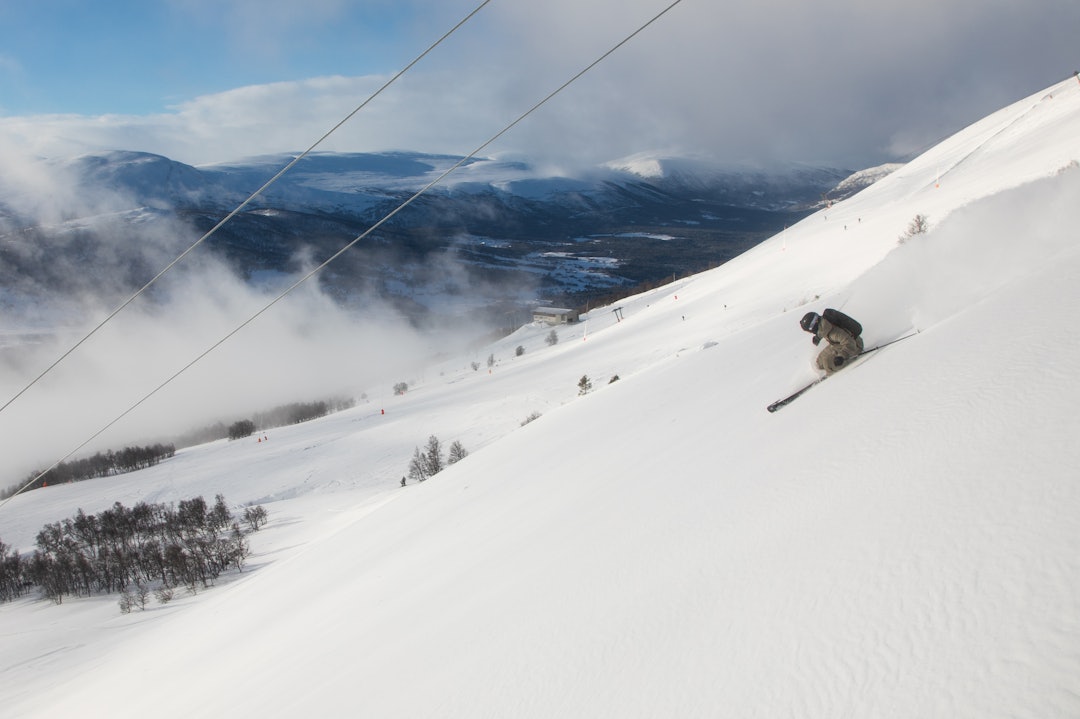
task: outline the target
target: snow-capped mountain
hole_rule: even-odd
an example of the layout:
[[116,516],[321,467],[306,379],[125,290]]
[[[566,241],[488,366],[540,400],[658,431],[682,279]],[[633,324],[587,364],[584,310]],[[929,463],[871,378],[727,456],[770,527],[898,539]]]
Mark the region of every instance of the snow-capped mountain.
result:
[[[654,157],[654,174],[641,176],[640,163],[598,168],[571,176],[539,169],[521,160],[478,158],[463,163],[319,277],[325,289],[346,304],[362,304],[367,295],[391,296],[409,315],[441,314],[451,296],[473,295],[477,307],[505,320],[506,307],[526,308],[540,298],[576,305],[612,291],[719,264],[802,217],[847,171],[800,167],[777,170],[721,170],[704,162]],[[9,292],[35,298],[55,294],[99,291],[101,286],[133,287],[211,228],[294,159],[283,155],[196,168],[146,153],[116,152],[47,163],[46,168],[73,188],[51,213],[25,211],[19,197],[0,191],[0,208],[9,219],[0,219],[2,279]],[[463,160],[459,157],[398,152],[375,154],[313,154],[301,160],[207,242],[205,251],[226,259],[238,273],[255,283],[293,273],[314,260],[328,257]],[[448,259],[462,269],[462,284],[431,293],[432,276],[445,275],[442,266]],[[63,265],[72,243],[80,245],[79,272]],[[63,255],[59,266],[38,262],[42,254]]]
[[[393,395],[394,374],[354,409],[252,438],[190,448],[149,470],[25,493],[0,508],[0,538],[25,552],[43,523],[109,506],[223,494],[236,509],[257,502],[270,511],[270,523],[250,538],[254,554],[248,569],[196,595],[121,615],[114,594],[50,604],[29,596],[0,606],[0,701],[10,717],[74,716],[105,707],[111,717],[279,716],[480,717],[1080,717],[1080,483],[1076,482],[1079,343],[1071,329],[1079,305],[1080,85],[1072,78],[976,122],[857,194],[805,218],[726,264],[589,312],[547,344],[550,327],[531,324],[473,354],[447,359],[411,376],[406,395]],[[860,320],[868,348],[917,332],[841,371],[774,415],[765,406],[815,378],[814,347],[797,320],[830,306]],[[470,455],[422,484],[399,485],[412,452],[430,436],[463,442]],[[27,422],[4,441],[26,440],[40,429]],[[903,236],[914,216],[926,217],[928,232]]]

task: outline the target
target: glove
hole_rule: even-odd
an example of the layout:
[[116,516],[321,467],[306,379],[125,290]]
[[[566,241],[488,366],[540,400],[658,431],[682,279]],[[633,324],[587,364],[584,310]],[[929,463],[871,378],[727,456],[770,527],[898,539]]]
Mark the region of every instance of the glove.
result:
[[814,346],[816,346],[820,344],[821,338],[816,335],[812,338],[812,342]]
[[839,368],[844,364],[845,360],[844,356],[836,356],[833,360],[834,367]]

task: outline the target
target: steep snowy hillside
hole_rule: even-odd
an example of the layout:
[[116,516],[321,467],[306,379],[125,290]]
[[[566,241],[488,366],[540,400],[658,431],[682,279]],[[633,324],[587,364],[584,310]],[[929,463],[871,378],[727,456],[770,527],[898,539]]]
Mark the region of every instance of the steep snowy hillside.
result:
[[[547,345],[548,328],[530,325],[479,353],[429,369],[403,398],[372,392],[369,405],[252,440],[195,447],[148,471],[23,494],[0,510],[0,538],[27,550],[42,522],[119,502],[165,501],[220,492],[237,505],[264,502],[272,521],[251,539],[256,556],[246,572],[193,597],[121,616],[114,598],[67,600],[60,607],[27,598],[0,607],[0,699],[8,716],[71,716],[104,706],[113,717],[278,716],[481,717],[1080,717],[1080,486],[1076,481],[1080,341],[1070,329],[1080,307],[1080,249],[1073,240],[1080,217],[1080,84],[1071,79],[965,129],[852,198],[811,216],[723,266],[588,314]],[[774,415],[764,406],[813,379],[814,348],[797,324],[801,314],[838,307],[862,321],[868,347],[919,331],[831,378]],[[472,454],[425,483],[398,486],[413,449],[431,435],[463,442]],[[916,214],[926,217],[930,231],[900,241]],[[577,394],[581,376],[592,379],[592,392]],[[491,353],[495,366],[471,369]]]

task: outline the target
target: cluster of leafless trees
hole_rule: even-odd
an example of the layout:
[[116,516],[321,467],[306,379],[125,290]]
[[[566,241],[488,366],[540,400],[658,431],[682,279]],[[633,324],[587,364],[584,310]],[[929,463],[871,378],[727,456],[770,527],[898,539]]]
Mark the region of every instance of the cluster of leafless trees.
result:
[[453,464],[465,457],[468,453],[460,442],[455,440],[450,446],[448,456],[444,458],[443,454],[442,443],[435,435],[431,435],[424,449],[416,448],[409,465],[408,475],[409,479],[422,482],[446,468],[449,464]]
[[28,489],[35,489],[50,483],[57,484],[96,478],[129,472],[153,466],[165,459],[173,457],[176,451],[175,444],[158,444],[128,447],[115,451],[99,452],[93,456],[61,463],[43,475],[38,471],[32,472],[24,481],[36,480]]
[[916,214],[907,227],[904,233],[898,237],[898,243],[903,244],[918,235],[927,233],[930,226],[928,217],[922,214]]
[[246,419],[235,422],[230,426],[228,432],[228,439],[235,440],[251,436],[256,431],[256,425],[252,420]]
[[[194,593],[199,587],[208,587],[224,572],[232,569],[241,570],[250,550],[244,532],[219,493],[212,507],[201,497],[180,501],[177,505],[140,503],[129,509],[119,502],[95,515],[87,515],[80,509],[73,518],[46,525],[36,536],[37,548],[28,560],[0,545],[0,599],[9,600],[38,586],[44,596],[59,604],[65,596],[89,596],[99,593],[127,592],[129,587],[136,587],[144,597],[152,585],[162,591],[184,586]],[[243,516],[251,532],[266,522],[265,509],[248,507]]]

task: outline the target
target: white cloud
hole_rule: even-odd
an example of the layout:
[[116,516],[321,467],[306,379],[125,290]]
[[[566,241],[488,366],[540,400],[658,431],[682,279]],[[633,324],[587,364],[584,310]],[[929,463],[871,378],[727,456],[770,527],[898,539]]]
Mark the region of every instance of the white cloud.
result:
[[[596,163],[650,149],[712,155],[728,161],[810,161],[855,167],[875,164],[922,148],[991,111],[1070,75],[1074,42],[1065,29],[1080,26],[1080,6],[1068,0],[1041,0],[1021,6],[985,6],[966,0],[871,6],[851,0],[825,0],[811,5],[787,0],[737,7],[683,2],[490,148],[492,152],[512,151],[559,163]],[[325,150],[411,149],[466,154],[668,5],[654,0],[598,0],[587,4],[558,0],[547,3],[493,3],[337,133]],[[239,88],[186,100],[166,113],[144,116],[49,116],[0,118],[0,133],[44,154],[69,153],[102,147],[153,151],[193,164],[304,149],[347,114],[389,75],[358,77],[333,76]],[[328,0],[300,18],[290,3],[273,3],[256,11],[236,0],[224,17],[252,17],[267,44],[296,27],[312,30],[341,18],[342,4]],[[444,31],[475,4],[439,8]],[[427,17],[425,39],[410,37],[409,59],[438,36]],[[195,13],[208,4],[193,0],[176,5]]]

